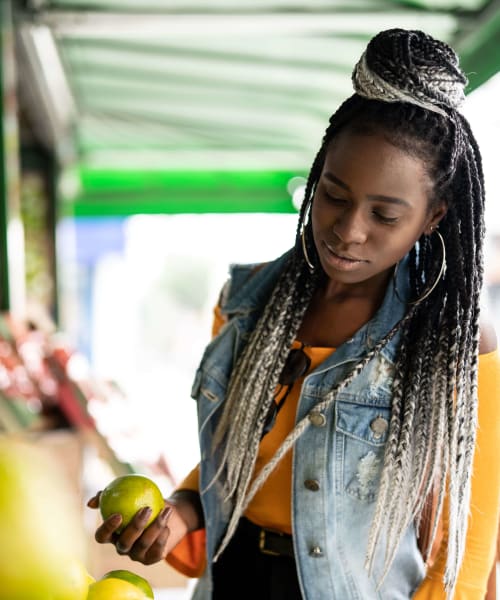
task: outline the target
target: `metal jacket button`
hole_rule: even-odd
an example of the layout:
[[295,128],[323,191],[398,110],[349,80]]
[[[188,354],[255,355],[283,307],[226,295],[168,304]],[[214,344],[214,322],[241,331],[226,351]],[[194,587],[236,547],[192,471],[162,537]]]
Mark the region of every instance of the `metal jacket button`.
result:
[[314,479],[307,479],[304,481],[304,485],[308,490],[313,491],[319,491],[320,487],[320,485],[318,481]]
[[309,555],[315,558],[318,558],[323,556],[323,552],[321,548],[318,546],[316,546],[310,549]]
[[382,417],[378,416],[370,422],[370,427],[373,433],[373,437],[377,439],[381,438],[388,428],[388,421]]
[[321,427],[325,426],[326,422],[326,418],[324,414],[318,411],[311,411],[308,416],[311,423],[313,425],[317,427]]

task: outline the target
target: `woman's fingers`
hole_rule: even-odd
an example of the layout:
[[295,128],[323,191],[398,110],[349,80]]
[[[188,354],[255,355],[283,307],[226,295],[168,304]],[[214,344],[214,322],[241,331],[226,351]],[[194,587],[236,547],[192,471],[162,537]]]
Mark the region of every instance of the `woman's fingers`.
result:
[[[120,514],[113,514],[98,527],[95,533],[95,540],[100,543],[111,543],[115,545],[118,554],[127,555],[133,560],[146,564],[152,564],[161,560],[166,556],[170,532],[168,521],[173,511],[173,506],[169,504],[165,506],[154,521],[147,527],[147,523],[151,514],[151,510],[148,506],[138,511],[129,524],[119,534],[117,530],[123,522]],[[98,508],[100,492],[88,501],[88,506],[92,508]]]
[[118,554],[129,554],[132,547],[141,536],[146,528],[147,522],[151,515],[151,508],[148,507],[144,507],[137,512],[129,524],[123,529],[115,543]]
[[[162,510],[158,516],[142,533],[134,542],[127,552],[131,559],[146,564],[151,564],[158,561],[163,557],[163,553],[169,534],[167,523],[172,510],[169,505]],[[122,543],[121,535],[117,545]]]
[[99,507],[99,501],[101,493],[101,491],[100,491],[96,493],[96,495],[89,499],[87,503],[87,506],[91,508],[96,509]]
[[159,534],[157,538],[145,553],[143,562],[148,565],[153,564],[165,558],[167,554],[166,549],[168,540],[170,535],[170,531],[167,525]]
[[115,538],[114,537],[117,528],[121,525],[122,521],[122,516],[119,514],[112,515],[102,523],[100,527],[98,527],[95,533],[95,538],[97,542],[102,543],[113,543]]

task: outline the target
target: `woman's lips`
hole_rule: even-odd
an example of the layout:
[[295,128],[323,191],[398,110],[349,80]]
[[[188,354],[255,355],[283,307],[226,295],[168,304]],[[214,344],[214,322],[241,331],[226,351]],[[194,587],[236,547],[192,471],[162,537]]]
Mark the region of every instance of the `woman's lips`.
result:
[[341,270],[347,271],[353,269],[357,267],[361,264],[367,261],[361,259],[355,258],[340,254],[334,251],[332,247],[326,242],[321,242],[326,251],[326,257],[328,262],[334,267]]

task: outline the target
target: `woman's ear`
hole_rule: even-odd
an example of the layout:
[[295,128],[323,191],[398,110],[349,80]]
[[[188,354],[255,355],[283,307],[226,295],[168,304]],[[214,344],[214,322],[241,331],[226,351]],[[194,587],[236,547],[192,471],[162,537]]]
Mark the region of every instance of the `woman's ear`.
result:
[[442,218],[445,216],[448,208],[446,202],[440,202],[431,209],[428,221],[424,230],[424,235],[430,235],[437,227]]

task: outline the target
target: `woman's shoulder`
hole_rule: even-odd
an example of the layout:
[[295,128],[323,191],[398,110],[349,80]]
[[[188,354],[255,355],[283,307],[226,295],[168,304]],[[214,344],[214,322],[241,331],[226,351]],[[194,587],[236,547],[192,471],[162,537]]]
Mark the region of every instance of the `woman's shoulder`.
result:
[[481,314],[480,321],[480,331],[479,354],[485,354],[493,352],[497,349],[497,339],[496,332],[491,319],[487,314]]
[[242,265],[237,264],[231,265],[230,276],[224,284],[219,294],[217,305],[220,308],[224,307],[228,300],[231,293],[243,286],[251,277],[269,263],[254,263]]
[[278,277],[293,256],[296,249],[292,248],[274,260],[260,263],[240,264],[231,264],[229,277],[222,290],[219,300],[222,310],[229,313],[236,311],[243,307],[247,310],[250,305],[264,301],[270,294]]

